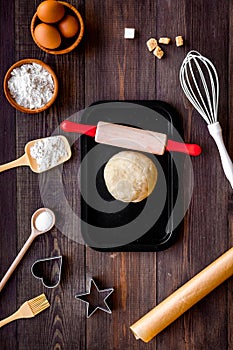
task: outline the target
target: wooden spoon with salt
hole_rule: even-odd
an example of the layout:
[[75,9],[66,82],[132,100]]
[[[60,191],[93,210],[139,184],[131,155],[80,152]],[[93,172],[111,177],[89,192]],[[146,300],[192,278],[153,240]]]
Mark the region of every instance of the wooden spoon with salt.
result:
[[[47,208],[41,208],[34,212],[32,216],[31,221],[31,233],[28,239],[25,243],[23,247],[17,256],[4,276],[0,283],[0,293],[3,288],[14,271],[25,254],[32,243],[36,237],[47,232],[52,229],[52,228],[55,224],[55,216],[52,210],[51,210]],[[37,220],[39,217],[39,215],[41,220],[43,220],[43,225],[38,226]],[[43,214],[48,214],[46,215]]]

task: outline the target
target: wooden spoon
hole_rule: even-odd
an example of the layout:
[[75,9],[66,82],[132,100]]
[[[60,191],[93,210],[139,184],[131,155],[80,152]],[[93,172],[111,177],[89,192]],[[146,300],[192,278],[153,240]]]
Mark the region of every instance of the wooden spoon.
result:
[[[40,235],[49,231],[55,224],[55,217],[54,212],[47,208],[40,208],[32,215],[31,222],[31,234],[19,253],[4,276],[0,283],[0,293],[3,288],[14,271],[23,257],[30,246],[36,237]],[[44,230],[45,231],[40,231],[36,228],[35,223],[36,219],[41,212],[46,212],[50,214],[52,218],[52,220],[51,225]]]
[[[19,158],[13,161],[0,166],[0,172],[2,172],[9,169],[20,166],[29,166],[33,172],[37,173],[41,173],[46,170],[40,170],[38,165],[36,161],[30,154],[30,150],[33,145],[37,142],[41,140],[45,140],[47,138],[42,138],[40,139],[34,140],[27,143],[25,147],[25,154]],[[59,135],[55,137],[58,137],[62,139],[65,146],[65,148],[67,152],[67,156],[63,158],[61,158],[59,162],[55,164],[57,165],[56,166],[63,163],[68,160],[71,156],[71,151],[70,146],[66,137]],[[52,168],[52,167],[45,169],[48,170]]]

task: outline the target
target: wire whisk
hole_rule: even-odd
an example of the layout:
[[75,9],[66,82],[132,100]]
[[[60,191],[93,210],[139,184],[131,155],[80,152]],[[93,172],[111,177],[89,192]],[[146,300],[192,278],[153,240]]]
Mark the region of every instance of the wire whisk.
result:
[[221,126],[217,120],[218,113],[219,91],[219,81],[217,72],[212,62],[207,58],[203,56],[197,51],[190,51],[185,58],[181,66],[179,75],[181,86],[187,98],[201,115],[208,125],[209,132],[215,141],[219,151],[224,172],[233,189],[233,165],[223,142]]

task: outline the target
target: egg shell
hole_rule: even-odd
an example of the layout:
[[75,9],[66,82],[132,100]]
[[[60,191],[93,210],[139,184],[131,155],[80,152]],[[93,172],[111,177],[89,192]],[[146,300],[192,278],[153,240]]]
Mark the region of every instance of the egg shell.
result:
[[[41,23],[37,25],[34,31],[35,38],[41,46],[42,46],[49,49],[55,49],[59,47],[61,43],[61,37],[59,32],[56,28],[51,25],[43,23]],[[50,0],[49,0],[49,1],[53,2]]]
[[58,26],[60,33],[66,38],[70,38],[74,36],[78,33],[79,28],[79,24],[77,20],[74,16],[70,15],[66,15],[59,23]]
[[47,0],[40,3],[40,4],[37,9],[37,14],[39,18],[42,22],[49,23],[55,23],[62,19],[65,13],[65,9],[63,5],[60,3],[56,1]]

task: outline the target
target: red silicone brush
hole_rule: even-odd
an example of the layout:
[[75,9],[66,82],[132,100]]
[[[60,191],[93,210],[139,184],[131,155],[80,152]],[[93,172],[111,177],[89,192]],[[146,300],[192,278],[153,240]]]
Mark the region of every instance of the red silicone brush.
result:
[[166,151],[173,152],[179,152],[191,155],[192,156],[197,156],[201,154],[201,147],[196,144],[186,144],[167,139],[167,135],[165,134],[152,131],[139,129],[131,127],[115,124],[103,122],[98,122],[97,126],[80,124],[65,120],[60,125],[61,129],[66,132],[74,132],[94,137],[96,142],[129,149],[161,155]]

